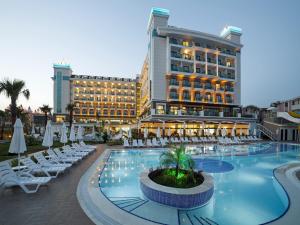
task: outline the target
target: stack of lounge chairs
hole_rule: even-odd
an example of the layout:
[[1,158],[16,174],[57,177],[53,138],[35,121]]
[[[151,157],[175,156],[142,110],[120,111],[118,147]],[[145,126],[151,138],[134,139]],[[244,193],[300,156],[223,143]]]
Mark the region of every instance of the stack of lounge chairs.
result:
[[40,186],[48,183],[51,179],[55,178],[60,174],[64,172],[70,168],[70,167],[84,158],[88,155],[95,151],[96,147],[97,146],[87,145],[83,142],[78,143],[80,144],[72,144],[72,146],[66,145],[61,149],[57,148],[53,149],[48,149],[45,154],[41,152],[34,153],[32,157],[21,158],[20,162],[24,168],[20,171],[16,172],[12,169],[8,161],[0,162],[0,186],[8,187],[15,186],[20,186],[24,192],[29,193],[36,193]]

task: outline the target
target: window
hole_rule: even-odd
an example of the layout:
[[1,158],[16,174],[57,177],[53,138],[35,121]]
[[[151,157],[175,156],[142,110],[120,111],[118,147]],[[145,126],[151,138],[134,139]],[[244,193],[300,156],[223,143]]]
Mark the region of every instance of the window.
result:
[[171,106],[170,109],[170,113],[174,115],[177,115],[178,113],[178,107],[176,106]]
[[189,46],[189,42],[188,41],[184,41],[183,40],[182,45],[188,47]]
[[165,114],[165,105],[159,104],[157,104],[156,107],[156,114]]

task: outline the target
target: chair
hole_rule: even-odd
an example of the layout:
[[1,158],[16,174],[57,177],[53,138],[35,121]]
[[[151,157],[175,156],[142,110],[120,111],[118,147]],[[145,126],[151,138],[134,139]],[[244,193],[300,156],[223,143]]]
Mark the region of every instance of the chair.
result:
[[138,147],[138,144],[136,139],[133,139],[132,146],[133,147]]
[[159,147],[159,145],[156,138],[152,138],[152,143],[153,147]]
[[146,142],[147,147],[152,147],[153,146],[151,140],[149,139],[147,139]]
[[[44,185],[48,183],[51,179],[51,177],[36,177],[31,174],[27,172],[21,172],[23,171],[18,172],[18,174],[13,171],[11,167],[7,161],[3,161],[5,162],[0,162],[0,186],[8,187],[15,186],[20,186],[25,193],[33,193],[37,192],[37,191],[41,185]],[[30,189],[26,186],[33,186],[31,185],[36,185],[35,189]]]
[[143,143],[142,139],[138,139],[138,146],[140,147],[144,147],[145,145]]
[[129,139],[124,139],[123,147],[124,147],[127,148],[125,147],[130,147],[128,140]]
[[48,160],[45,158],[42,152],[36,152],[38,153],[34,153],[34,157],[38,162],[41,166],[47,167],[58,170],[61,172],[63,172],[72,165],[70,164],[63,164],[56,161],[50,159]]
[[[43,173],[48,177],[56,178],[59,174],[60,173],[64,171],[61,169],[57,169],[57,167],[50,167],[46,166],[46,167],[41,165],[34,162],[31,158],[27,157],[28,158],[23,158],[20,160],[23,165],[27,167],[25,170],[26,171],[33,174],[38,173]],[[50,173],[55,173],[55,175],[50,175]]]
[[165,147],[166,145],[166,143],[164,139],[162,138],[160,138],[160,142],[162,147]]
[[92,145],[88,145],[83,141],[81,141],[80,144],[81,146],[86,148],[90,148],[94,150],[96,150],[97,147]]
[[67,161],[65,162],[75,163],[82,159],[81,157],[77,157],[70,155],[62,153],[58,148],[54,148],[54,150],[53,150],[60,159],[63,159]]

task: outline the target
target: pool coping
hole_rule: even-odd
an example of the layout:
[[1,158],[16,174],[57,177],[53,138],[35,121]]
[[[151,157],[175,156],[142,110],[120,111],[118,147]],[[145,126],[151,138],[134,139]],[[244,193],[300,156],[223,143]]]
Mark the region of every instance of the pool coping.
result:
[[[78,185],[76,194],[78,200],[81,207],[85,213],[95,224],[100,225],[137,225],[141,224],[150,225],[155,225],[160,224],[151,221],[126,212],[110,202],[107,198],[101,191],[99,188],[99,178],[106,164],[107,159],[109,158],[110,154],[115,149],[106,149],[96,161],[92,165],[85,173],[81,178]],[[120,151],[118,148],[116,151]]]
[[296,176],[296,172],[300,170],[300,163],[289,163],[274,169],[274,175],[277,180],[286,192],[289,199],[289,206],[285,212],[284,214],[283,214],[278,218],[272,221],[270,221],[266,224],[276,225],[289,224],[296,224],[299,222],[299,218],[300,202],[296,200],[300,199],[300,182],[298,178]]

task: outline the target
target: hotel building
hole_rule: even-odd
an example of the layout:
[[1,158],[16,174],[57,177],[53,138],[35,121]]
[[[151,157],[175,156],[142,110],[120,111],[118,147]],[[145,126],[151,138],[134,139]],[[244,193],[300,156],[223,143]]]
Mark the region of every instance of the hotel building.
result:
[[66,108],[69,103],[75,104],[74,119],[78,122],[89,122],[104,121],[110,124],[130,124],[136,122],[137,112],[137,100],[138,77],[135,79],[110,77],[83,75],[79,75],[73,74],[70,66],[63,64],[54,64],[54,75],[52,78],[54,82],[54,112],[56,119],[56,121],[65,120],[68,113]]
[[229,26],[225,27],[219,36],[168,25],[169,11],[165,9],[153,8],[150,15],[147,32],[149,38],[148,49],[142,68],[140,76],[135,79],[129,79],[105,77],[74,75],[68,65],[54,65],[54,113],[59,114],[66,114],[65,108],[68,102],[74,102],[76,106],[75,115],[77,119],[94,121],[99,119],[116,120],[122,123],[133,123],[138,120],[141,127],[155,128],[163,123],[164,126],[174,129],[180,128],[183,126],[196,128],[204,122],[210,127],[215,128],[220,123],[228,123],[228,128],[234,124],[240,128],[248,128],[250,123],[255,123],[255,119],[241,117],[241,53],[242,45],[240,40],[242,33],[240,28]]

